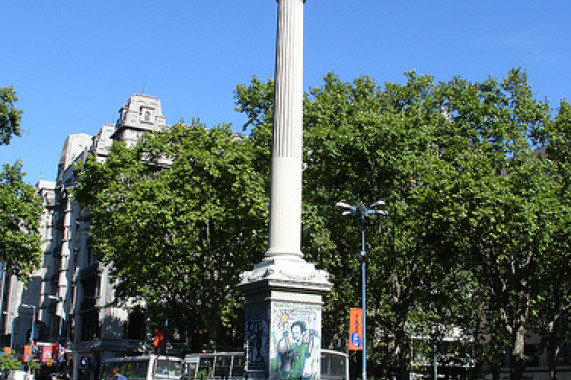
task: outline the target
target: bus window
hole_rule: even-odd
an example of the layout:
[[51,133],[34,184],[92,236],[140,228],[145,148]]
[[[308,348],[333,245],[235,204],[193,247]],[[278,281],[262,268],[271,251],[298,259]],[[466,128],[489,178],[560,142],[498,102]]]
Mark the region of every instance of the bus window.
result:
[[235,377],[239,377],[243,376],[244,372],[244,359],[243,355],[235,355],[234,357],[233,355],[232,372],[232,376]]
[[201,373],[204,373],[206,375],[212,375],[213,370],[214,358],[210,357],[203,357],[205,358],[200,358],[198,369],[198,375],[200,376]]
[[216,359],[215,365],[214,376],[217,377],[219,376],[224,378],[230,375],[231,360],[231,356],[217,356]]
[[321,350],[321,379],[326,380],[343,380],[348,379],[348,355],[337,351],[327,350]]
[[113,364],[111,363],[104,363],[103,367],[101,371],[101,375],[100,378],[104,380],[108,380],[112,378],[113,376],[112,372]]
[[340,357],[332,357],[331,359],[331,363],[330,374],[333,376],[341,376],[345,375],[346,371],[346,362],[344,358]]
[[179,358],[173,357],[158,357],[154,355],[142,355],[144,356],[117,358],[108,359],[103,363],[100,380],[113,380],[112,371],[114,368],[118,368],[121,374],[130,380],[162,380],[164,379],[179,380],[182,374],[182,362]]
[[158,358],[156,363],[155,370],[155,377],[163,379],[164,378],[169,378],[180,379],[182,372],[182,366],[181,362],[165,359]]
[[187,378],[194,379],[197,375],[197,363],[195,362],[187,362],[185,365],[185,378]]
[[146,379],[147,375],[148,365],[148,361],[134,361],[121,364],[126,364],[125,372],[120,372],[130,379]]

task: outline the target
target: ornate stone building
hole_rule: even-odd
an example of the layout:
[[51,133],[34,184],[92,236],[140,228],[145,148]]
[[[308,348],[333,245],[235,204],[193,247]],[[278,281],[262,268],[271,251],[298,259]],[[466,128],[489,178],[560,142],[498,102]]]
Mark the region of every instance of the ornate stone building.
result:
[[[114,141],[124,141],[129,145],[135,144],[143,133],[157,131],[165,127],[165,118],[162,113],[160,100],[151,96],[134,94],[119,111],[120,116],[115,124],[104,124],[95,136],[76,134],[68,136],[62,149],[56,181],[39,181],[37,185],[38,191],[44,202],[44,210],[41,219],[42,248],[44,252],[42,266],[33,276],[27,287],[7,274],[2,274],[2,298],[0,305],[3,312],[2,325],[6,346],[11,341],[16,353],[21,355],[31,333],[32,315],[35,309],[34,336],[39,345],[61,342],[65,352],[63,356],[73,371],[73,379],[95,379],[100,361],[109,357],[144,351],[146,335],[145,316],[136,310],[109,306],[114,301],[114,287],[108,276],[108,268],[101,264],[94,256],[90,234],[90,217],[73,198],[72,193],[76,177],[73,165],[87,155],[92,154],[102,161],[106,159],[109,149]],[[34,309],[22,305],[34,305]]]

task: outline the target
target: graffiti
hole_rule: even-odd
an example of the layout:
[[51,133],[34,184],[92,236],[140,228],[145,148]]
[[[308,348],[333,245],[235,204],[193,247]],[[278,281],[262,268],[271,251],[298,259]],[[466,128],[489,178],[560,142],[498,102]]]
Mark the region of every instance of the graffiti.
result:
[[275,303],[272,312],[272,343],[270,349],[270,353],[272,360],[272,379],[316,379],[319,372],[320,340],[320,308],[312,305],[306,305],[287,303]]

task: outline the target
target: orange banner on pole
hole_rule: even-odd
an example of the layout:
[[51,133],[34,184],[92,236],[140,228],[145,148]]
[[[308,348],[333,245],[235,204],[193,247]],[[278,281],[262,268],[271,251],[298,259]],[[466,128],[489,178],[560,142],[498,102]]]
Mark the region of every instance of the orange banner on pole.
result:
[[58,360],[60,354],[59,349],[59,344],[52,344],[51,346],[52,356],[52,360]]
[[363,318],[363,312],[361,308],[351,308],[350,311],[349,336],[349,350],[357,351],[363,349],[363,328],[362,324]]
[[163,354],[164,356],[165,350],[165,330],[161,330],[155,329],[155,332],[153,345],[155,354]]
[[31,346],[29,345],[25,345],[23,355],[22,362],[26,363],[30,361],[31,359]]

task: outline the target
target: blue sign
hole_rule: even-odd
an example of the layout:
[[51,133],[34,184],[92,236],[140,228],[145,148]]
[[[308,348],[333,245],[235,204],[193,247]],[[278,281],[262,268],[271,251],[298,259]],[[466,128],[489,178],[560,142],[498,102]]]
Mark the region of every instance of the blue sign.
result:
[[351,335],[351,341],[354,346],[358,348],[359,347],[361,346],[361,338],[357,332],[353,332]]

